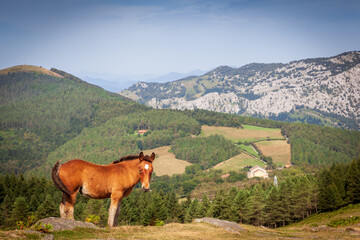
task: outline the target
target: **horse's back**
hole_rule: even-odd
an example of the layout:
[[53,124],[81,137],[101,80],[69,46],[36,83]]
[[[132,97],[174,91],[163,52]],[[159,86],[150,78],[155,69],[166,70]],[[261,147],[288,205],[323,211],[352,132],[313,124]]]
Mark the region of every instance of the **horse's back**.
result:
[[[113,168],[118,168],[118,166],[109,164],[110,165],[100,165],[92,163],[82,160],[78,159],[74,159],[62,164],[59,173],[60,178],[61,178],[70,191],[74,192],[80,189],[80,186],[85,194],[91,190],[88,189],[93,189],[98,192],[100,198],[107,197],[110,190],[108,185],[116,174],[113,173],[120,172]],[[92,194],[88,193],[90,197],[97,198],[93,192]]]

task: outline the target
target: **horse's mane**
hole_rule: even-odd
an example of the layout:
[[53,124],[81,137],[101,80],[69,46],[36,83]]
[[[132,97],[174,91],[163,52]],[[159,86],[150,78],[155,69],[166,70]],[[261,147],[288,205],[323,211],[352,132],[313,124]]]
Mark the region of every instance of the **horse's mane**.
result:
[[119,159],[112,162],[112,164],[115,164],[120,162],[134,160],[139,158],[139,155],[129,155],[122,157]]
[[[128,161],[132,160],[139,159],[139,155],[128,155],[123,157],[122,157],[119,159],[112,162],[112,164],[120,163],[121,162]],[[150,157],[147,155],[145,155],[143,160],[146,161],[150,162],[151,163]]]

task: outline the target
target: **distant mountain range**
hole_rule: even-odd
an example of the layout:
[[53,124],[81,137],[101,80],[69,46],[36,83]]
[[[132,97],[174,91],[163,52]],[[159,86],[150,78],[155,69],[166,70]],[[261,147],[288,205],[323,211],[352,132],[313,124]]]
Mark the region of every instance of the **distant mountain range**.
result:
[[354,129],[360,129],[360,51],[353,51],[327,58],[318,58],[295,61],[285,64],[279,63],[265,64],[253,63],[237,68],[221,66],[201,76],[191,76],[178,80],[164,83],[150,82],[138,82],[119,94],[155,108],[190,109],[200,109],[268,118],[277,120],[306,122],[321,125],[328,125]]
[[207,71],[194,70],[186,73],[171,72],[164,75],[157,76],[151,74],[135,75],[125,74],[119,75],[100,73],[82,73],[81,78],[87,82],[101,87],[108,91],[113,92],[118,92],[123,90],[138,82],[140,80],[144,82],[157,82],[161,83],[179,79],[186,77],[190,75],[195,75],[197,76],[202,75]]

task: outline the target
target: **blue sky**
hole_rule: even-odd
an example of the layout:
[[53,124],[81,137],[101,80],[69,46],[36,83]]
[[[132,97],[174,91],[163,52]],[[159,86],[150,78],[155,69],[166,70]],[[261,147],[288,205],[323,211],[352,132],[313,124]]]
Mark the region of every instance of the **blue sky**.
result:
[[332,56],[347,51],[360,50],[360,1],[354,0],[240,0],[198,1],[194,0],[162,1],[144,0],[140,1],[48,0],[0,0],[0,69],[21,64],[28,64],[42,66],[48,68],[55,67],[79,76],[119,76],[154,76],[174,72],[185,73],[196,69],[207,70],[223,65],[238,67],[253,62],[286,62],[307,58]]

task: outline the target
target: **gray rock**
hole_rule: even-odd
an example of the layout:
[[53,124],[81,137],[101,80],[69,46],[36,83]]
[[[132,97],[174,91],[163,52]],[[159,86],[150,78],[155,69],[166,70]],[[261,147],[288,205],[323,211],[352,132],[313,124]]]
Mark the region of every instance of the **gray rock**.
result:
[[224,220],[221,220],[213,218],[203,217],[205,218],[200,218],[194,219],[194,222],[197,223],[204,222],[212,224],[220,227],[225,229],[226,230],[231,232],[238,233],[241,231],[245,231],[245,229],[244,229],[237,224],[237,223]]
[[27,229],[29,230],[24,230],[24,233],[31,234],[41,235],[41,233],[37,231],[33,230],[31,230]]
[[62,218],[48,217],[50,218],[41,219],[40,222],[44,224],[51,224],[53,227],[52,231],[72,230],[76,227],[88,228],[92,228],[94,229],[98,228],[97,226],[91,223],[87,222],[75,221],[76,220]]
[[45,235],[42,239],[43,240],[54,240],[54,236],[50,234],[49,235]]

